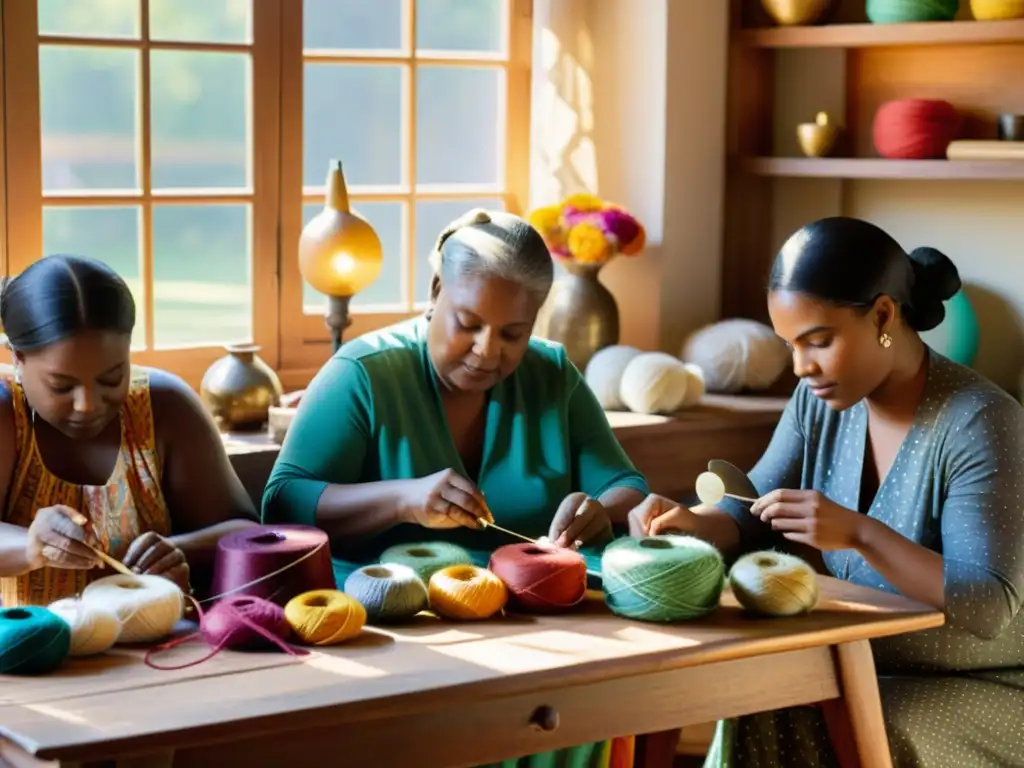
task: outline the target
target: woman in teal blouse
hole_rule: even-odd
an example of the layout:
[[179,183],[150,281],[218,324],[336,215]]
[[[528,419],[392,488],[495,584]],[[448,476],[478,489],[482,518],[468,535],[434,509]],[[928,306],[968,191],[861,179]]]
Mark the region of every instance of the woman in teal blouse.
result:
[[[531,337],[531,331],[553,281],[552,259],[540,235],[523,220],[508,213],[475,211],[452,223],[441,235],[433,255],[432,303],[425,315],[347,342],[317,375],[305,393],[266,488],[263,503],[263,521],[318,525],[331,536],[339,584],[358,565],[375,561],[387,546],[442,539],[468,548],[483,565],[493,549],[516,540],[476,523],[481,517],[533,538],[544,536],[563,546],[599,544],[611,537],[611,523],[626,524],[628,513],[646,497],[647,485],[620,447],[599,404],[560,345]],[[526,766],[607,766],[610,744],[597,744],[507,763]]]

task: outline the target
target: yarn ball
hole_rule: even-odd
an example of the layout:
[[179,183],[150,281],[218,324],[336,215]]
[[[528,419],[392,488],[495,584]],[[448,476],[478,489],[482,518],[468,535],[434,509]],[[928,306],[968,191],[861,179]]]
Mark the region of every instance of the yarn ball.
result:
[[251,625],[255,625],[283,641],[290,635],[290,628],[282,608],[276,604],[258,597],[246,595],[236,595],[219,599],[210,610],[203,615],[200,625],[201,636],[213,647],[237,650],[257,650],[273,645],[269,639]]
[[440,570],[433,575],[429,583],[429,596],[431,608],[440,616],[453,619],[474,620],[489,618],[504,608],[508,599],[508,591],[506,585],[497,575],[486,569],[471,565],[456,565]]
[[626,345],[612,345],[598,350],[588,362],[585,371],[585,379],[603,409],[607,411],[620,411],[626,408],[620,395],[620,383],[625,369],[631,360],[641,354],[641,350]]
[[105,652],[116,644],[121,630],[121,623],[116,613],[108,607],[72,598],[65,598],[51,603],[47,608],[67,623],[71,631],[71,638],[69,655],[73,657],[91,656]]
[[65,621],[44,607],[34,606],[0,608],[0,674],[35,675],[45,674],[59,667],[68,656],[71,642],[71,629]]
[[901,99],[883,103],[876,112],[873,123],[873,143],[878,153],[883,157],[894,159],[945,159],[947,149],[951,141],[957,137],[962,125],[962,117],[953,105],[946,101],[925,99]]
[[712,393],[735,393],[745,390],[764,390],[776,382],[791,362],[791,353],[782,340],[778,338],[772,329],[762,323],[742,318],[732,318],[705,326],[692,333],[685,342],[681,355],[683,361],[695,365],[702,371],[706,390]]
[[676,535],[662,535],[649,537],[616,539],[602,553],[602,570],[605,601],[614,613],[629,618],[655,622],[668,622],[697,618],[714,610],[718,605],[725,581],[725,566],[722,556],[714,546],[695,537]]
[[959,0],[866,0],[866,13],[869,20],[875,24],[941,21],[953,21],[959,9]]
[[351,573],[344,582],[343,591],[358,601],[366,610],[367,620],[384,622],[406,620],[427,608],[429,604],[426,585],[411,567],[395,563],[364,566]]
[[630,411],[643,414],[671,413],[678,410],[686,399],[690,373],[681,361],[667,353],[659,352],[644,352],[632,359],[625,367],[620,384],[620,399]]
[[294,597],[285,605],[284,614],[293,632],[303,643],[321,646],[338,644],[358,635],[366,623],[367,617],[366,609],[354,598],[338,590],[314,590]]
[[687,408],[698,404],[704,396],[706,392],[706,385],[703,370],[698,366],[691,363],[683,363],[687,374],[687,380],[686,393],[680,408]]
[[573,550],[548,544],[518,543],[500,547],[492,553],[488,567],[507,587],[511,605],[529,611],[554,613],[575,605],[583,599],[587,586],[587,567],[584,556]]
[[819,593],[817,576],[813,568],[801,558],[772,550],[748,554],[738,559],[729,571],[728,580],[733,593],[740,605],[754,613],[770,616],[792,616],[812,610],[817,603]]
[[472,564],[472,557],[464,548],[448,542],[438,541],[415,544],[396,545],[384,550],[378,561],[384,564],[393,563],[410,566],[426,584],[435,572],[451,565]]
[[970,7],[975,20],[1006,20],[1024,18],[1024,0],[970,0]]
[[184,614],[184,595],[178,586],[169,580],[159,576],[114,574],[92,582],[82,591],[82,601],[100,606],[114,612],[122,623],[118,643],[144,643],[156,641],[169,635]]

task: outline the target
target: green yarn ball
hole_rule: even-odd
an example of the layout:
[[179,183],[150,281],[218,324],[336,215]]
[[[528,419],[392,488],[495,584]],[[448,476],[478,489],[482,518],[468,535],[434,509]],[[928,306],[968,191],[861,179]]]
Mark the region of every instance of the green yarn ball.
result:
[[724,587],[726,570],[722,556],[714,546],[694,537],[678,535],[663,535],[638,538],[623,538],[615,541],[606,548],[602,556],[602,570],[605,601],[614,613],[629,618],[654,622],[669,622],[698,618],[717,608]]
[[922,22],[940,21],[952,21],[956,16],[959,10],[959,0],[867,0],[866,11],[868,19],[875,24]]
[[396,545],[384,550],[379,559],[380,564],[395,563],[411,567],[420,577],[424,583],[428,583],[432,575],[443,568],[456,565],[474,564],[470,553],[460,546],[443,541]]
[[47,673],[59,667],[68,656],[71,642],[71,629],[68,623],[54,613],[43,607],[35,606],[0,608],[0,674],[17,675],[38,675]]

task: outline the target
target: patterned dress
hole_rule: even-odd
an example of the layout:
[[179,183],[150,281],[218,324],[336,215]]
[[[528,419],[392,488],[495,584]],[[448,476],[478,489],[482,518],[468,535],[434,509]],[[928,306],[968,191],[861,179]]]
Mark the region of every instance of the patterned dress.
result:
[[[867,430],[867,411],[864,402],[838,414],[800,385],[788,406],[764,456],[749,475],[760,495],[776,488],[815,489],[842,506],[870,515],[917,543],[943,554],[946,624],[941,628],[874,641],[873,648],[894,768],[1024,768],[1024,516],[1024,408],[980,375],[930,350],[928,377],[915,419],[874,499],[860,503]],[[720,722],[705,766],[754,768],[823,768],[837,765],[819,708],[800,707]],[[895,589],[855,550],[824,552],[824,560],[831,576],[893,593]],[[740,505],[727,507],[739,524],[744,551],[784,545],[784,541]]]
[[[162,466],[157,450],[148,371],[133,367],[128,395],[120,412],[121,444],[113,471],[105,484],[96,486],[75,485],[56,476],[46,468],[36,442],[32,413],[19,383],[10,376],[0,379],[0,386],[6,387],[11,394],[18,450],[6,506],[0,513],[0,521],[27,528],[40,508],[61,504],[75,509],[88,518],[103,550],[117,559],[122,559],[132,541],[147,530],[170,536],[170,518],[161,487]],[[91,581],[108,573],[105,569],[77,570],[42,568],[21,576],[0,579],[0,606],[44,605],[61,598],[76,595]]]

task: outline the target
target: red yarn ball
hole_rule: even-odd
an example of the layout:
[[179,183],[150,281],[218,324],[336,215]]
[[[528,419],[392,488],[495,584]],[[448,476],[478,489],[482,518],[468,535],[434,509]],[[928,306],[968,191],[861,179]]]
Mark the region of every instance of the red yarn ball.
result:
[[503,546],[493,552],[488,567],[508,588],[511,604],[525,610],[544,613],[555,613],[566,609],[580,602],[585,595],[587,574],[586,562],[582,555],[573,550],[544,544],[522,543]]
[[237,595],[219,600],[201,619],[200,630],[203,637],[213,648],[224,648],[236,650],[253,650],[274,644],[272,638],[284,640],[289,636],[290,630],[283,608],[262,598],[245,595]]
[[876,112],[873,125],[873,140],[876,149],[881,156],[893,159],[945,159],[949,143],[955,139],[962,126],[962,115],[947,101],[922,99],[905,99],[883,103]]

